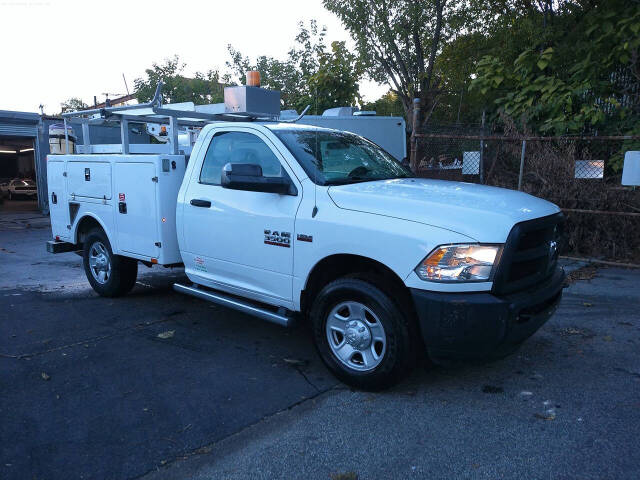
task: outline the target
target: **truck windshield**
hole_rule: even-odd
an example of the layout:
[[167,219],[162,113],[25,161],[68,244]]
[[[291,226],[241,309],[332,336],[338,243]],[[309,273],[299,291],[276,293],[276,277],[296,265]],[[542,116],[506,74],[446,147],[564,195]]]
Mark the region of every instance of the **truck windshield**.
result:
[[346,132],[311,130],[277,130],[273,131],[287,147],[304,169],[311,180],[320,185],[336,185],[369,181],[413,177],[412,172],[403,166],[389,154],[373,143],[357,135]]

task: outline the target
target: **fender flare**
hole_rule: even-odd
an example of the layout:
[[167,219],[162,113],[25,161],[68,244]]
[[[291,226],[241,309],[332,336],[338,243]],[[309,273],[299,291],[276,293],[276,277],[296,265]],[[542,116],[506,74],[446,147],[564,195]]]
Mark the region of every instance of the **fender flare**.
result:
[[115,244],[112,237],[109,232],[104,223],[99,217],[91,212],[84,212],[75,222],[72,230],[72,236],[74,244],[78,245],[78,228],[81,223],[87,218],[91,218],[97,222],[100,226],[107,237],[111,246],[111,250],[115,250]]

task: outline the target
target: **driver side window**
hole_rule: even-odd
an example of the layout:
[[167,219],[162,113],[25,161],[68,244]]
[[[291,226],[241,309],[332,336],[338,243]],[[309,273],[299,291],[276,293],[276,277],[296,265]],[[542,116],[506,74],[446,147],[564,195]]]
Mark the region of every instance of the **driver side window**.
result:
[[264,177],[282,177],[282,168],[280,162],[266,143],[254,134],[243,132],[219,132],[213,136],[206,153],[200,175],[200,183],[212,185],[220,185],[222,168],[228,163],[260,164]]

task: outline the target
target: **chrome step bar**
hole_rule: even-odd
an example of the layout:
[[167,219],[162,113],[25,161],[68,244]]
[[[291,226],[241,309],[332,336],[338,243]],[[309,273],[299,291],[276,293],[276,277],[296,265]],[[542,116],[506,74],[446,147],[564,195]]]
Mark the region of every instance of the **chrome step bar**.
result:
[[244,302],[240,299],[229,296],[222,293],[204,289],[196,286],[191,286],[175,283],[173,287],[175,291],[189,295],[237,310],[273,323],[286,327],[292,326],[294,319],[283,314],[274,312],[256,305]]

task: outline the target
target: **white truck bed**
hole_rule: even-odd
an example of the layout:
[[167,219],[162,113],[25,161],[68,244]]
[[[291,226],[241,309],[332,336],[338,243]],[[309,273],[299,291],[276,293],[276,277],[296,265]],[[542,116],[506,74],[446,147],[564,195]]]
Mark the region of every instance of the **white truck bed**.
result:
[[49,155],[47,159],[51,220],[53,235],[56,240],[77,243],[79,220],[88,215],[97,221],[108,235],[114,254],[123,255],[152,263],[168,265],[182,262],[176,235],[176,200],[185,171],[186,159],[184,155],[151,154],[137,155],[119,155],[98,154],[94,155]]

